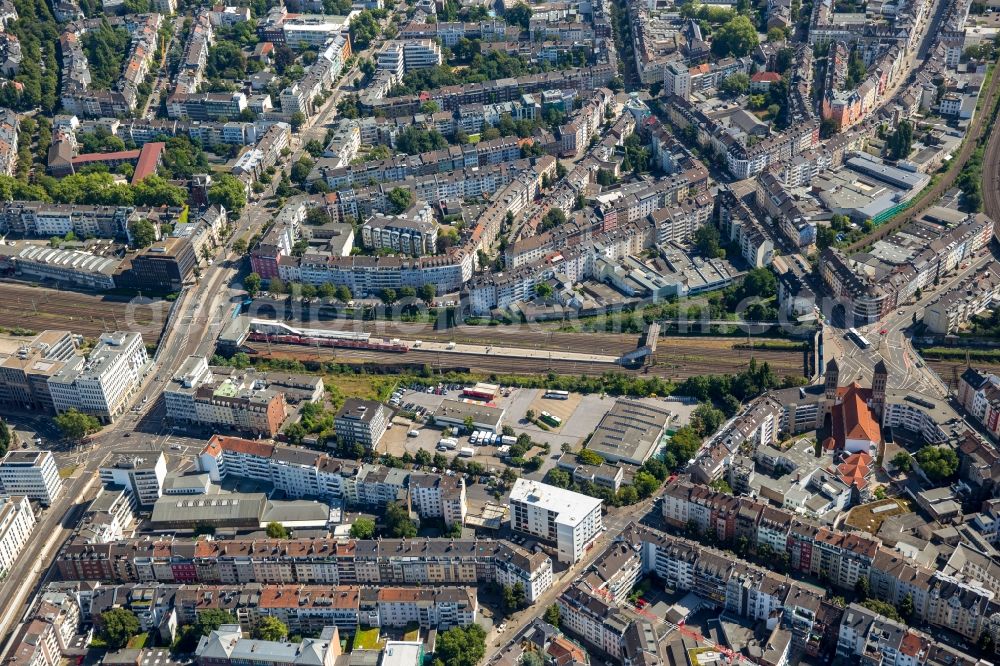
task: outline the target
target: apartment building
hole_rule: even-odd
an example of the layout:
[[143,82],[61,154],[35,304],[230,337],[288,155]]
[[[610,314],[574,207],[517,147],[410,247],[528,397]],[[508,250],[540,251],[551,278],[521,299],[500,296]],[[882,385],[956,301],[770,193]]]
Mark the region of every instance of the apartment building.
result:
[[71,204],[60,204],[32,201],[12,201],[4,204],[0,214],[0,230],[38,237],[64,236],[71,232],[80,238],[91,237],[125,237],[127,225],[138,217],[133,206],[110,206]]
[[452,627],[465,627],[475,623],[478,610],[476,589],[468,587],[432,588],[378,588],[362,587],[360,591],[360,604],[359,613],[362,624],[367,626],[402,627],[417,623],[421,628],[445,631]]
[[837,647],[837,654],[843,658],[860,660],[877,658],[886,666],[911,666],[922,663],[927,655],[930,642],[927,637],[909,628],[903,623],[892,620],[873,612],[858,604],[852,603],[845,610],[838,634]]
[[100,467],[99,474],[102,482],[107,485],[124,487],[132,496],[133,506],[142,509],[149,510],[162,495],[164,478],[166,478],[166,460],[162,451],[119,451],[110,466]]
[[51,623],[36,618],[22,625],[13,640],[13,646],[4,663],[13,666],[59,666],[62,662],[62,654],[60,650],[56,627]]
[[[314,498],[324,500],[339,500],[351,505],[380,506],[406,497],[410,474],[405,470],[369,464],[363,464],[293,447],[276,445],[272,443],[215,435],[198,457],[198,470],[208,473],[212,481],[217,483],[228,478],[246,478],[270,483],[291,498]],[[451,515],[464,515],[464,507],[457,506],[450,495],[442,500],[441,511],[427,517],[442,517],[445,510]],[[437,511],[437,504],[415,505],[418,510]],[[464,501],[464,488],[460,496]]]
[[[12,176],[15,172],[17,159],[19,131],[19,117],[14,111],[6,109],[0,112],[0,175]],[[12,78],[20,60],[20,46],[16,37],[11,34],[0,33],[0,70]]]
[[31,507],[29,499],[25,496],[0,495],[0,576],[6,576],[19,557],[21,551],[30,537],[36,523],[36,519]]
[[258,373],[252,370],[235,370],[231,368],[210,368],[205,357],[192,356],[185,361],[164,392],[168,418],[179,422],[232,428],[245,432],[274,437],[288,417],[288,405],[319,400],[323,394],[322,380],[312,376],[277,373]]
[[525,598],[529,603],[533,603],[547,590],[551,587],[553,582],[552,563],[548,555],[538,551],[530,552],[517,546],[504,542],[497,551],[494,558],[495,574],[495,581],[499,584],[506,587],[512,587],[520,583],[525,591]]
[[423,475],[411,474],[409,478],[409,494],[411,506],[423,518],[441,518],[447,527],[464,524],[467,511],[465,479],[460,476]]
[[60,371],[67,362],[73,359],[77,352],[77,339],[72,333],[65,331],[46,330],[29,339],[10,355],[0,355],[0,403],[27,410],[36,410],[50,414],[54,409],[48,385],[48,379],[54,374]]
[[369,449],[375,449],[385,432],[391,419],[392,413],[390,409],[380,402],[353,398],[348,398],[335,417],[334,427],[338,440],[345,443],[358,443]]
[[975,316],[992,307],[1000,300],[1000,270],[994,265],[989,265],[981,271],[977,272],[949,291],[940,295],[924,309],[923,321],[929,332],[938,335],[947,335],[955,333]]
[[[263,539],[203,540],[175,538],[153,539],[146,537],[103,544],[87,543],[74,539],[56,555],[63,580],[107,580],[119,582],[157,581],[167,583],[199,583],[237,585],[263,584],[411,586],[472,585],[516,578],[546,582],[544,570],[551,567],[551,560],[536,557],[515,545],[491,539],[453,540],[449,539],[364,541],[327,538],[286,540]],[[498,554],[503,562],[503,572],[498,575]],[[521,564],[533,569],[516,571]],[[506,556],[512,550],[518,557]]]
[[23,495],[49,507],[62,490],[62,481],[52,451],[22,450],[11,450],[0,461],[0,493],[7,495]]
[[[800,520],[791,512],[770,507],[764,503],[715,492],[706,486],[698,485],[685,481],[679,481],[667,487],[662,504],[662,515],[668,524],[679,526],[696,525],[702,533],[712,532],[722,541],[737,539],[738,532],[754,545],[764,545],[788,555],[791,567],[797,570],[823,576],[837,586],[851,590],[859,577],[867,576],[881,541],[851,533],[841,532]],[[740,517],[750,518],[750,522],[741,522]]]
[[47,382],[54,409],[57,413],[72,409],[91,415],[106,423],[111,422],[124,414],[132,398],[139,389],[149,358],[140,333],[119,331],[101,335],[98,343],[86,358],[74,356],[57,372],[48,378]]
[[377,214],[362,226],[361,233],[364,247],[376,250],[382,249],[413,256],[423,256],[437,253],[438,225],[434,222],[429,208],[424,204],[426,213],[406,214],[397,216]]
[[247,107],[247,99],[244,93],[240,92],[228,93],[190,93],[174,92],[167,100],[168,116],[172,119],[203,120],[218,120],[222,118],[238,118]]
[[602,531],[602,500],[549,485],[519,478],[510,492],[511,530],[544,539],[555,544],[558,550],[559,562],[576,563],[592,545]]

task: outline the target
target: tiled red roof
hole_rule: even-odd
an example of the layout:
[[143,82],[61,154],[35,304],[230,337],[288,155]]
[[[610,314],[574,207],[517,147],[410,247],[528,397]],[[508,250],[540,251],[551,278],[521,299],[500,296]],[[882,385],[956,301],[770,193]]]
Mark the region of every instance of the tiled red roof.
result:
[[144,144],[138,156],[138,161],[135,168],[131,182],[134,185],[149,176],[154,174],[158,166],[162,153],[165,148],[165,143],[161,142],[152,142]]

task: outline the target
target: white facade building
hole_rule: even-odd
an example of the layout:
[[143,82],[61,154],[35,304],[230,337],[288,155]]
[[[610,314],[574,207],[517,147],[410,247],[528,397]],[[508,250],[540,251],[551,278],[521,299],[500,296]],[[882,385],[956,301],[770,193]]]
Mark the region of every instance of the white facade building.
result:
[[99,472],[102,483],[125,487],[140,507],[151,507],[162,494],[163,483],[167,473],[165,457],[161,451],[124,451],[119,453],[117,458],[111,466],[101,467]]
[[47,506],[51,505],[61,490],[62,483],[53,454],[49,451],[15,451],[9,451],[0,463],[0,493],[7,495],[24,495]]
[[149,358],[140,333],[119,331],[102,335],[98,344],[86,359],[76,358],[70,362],[59,372],[47,380],[55,411],[59,413],[72,409],[94,416],[105,422],[112,422],[126,411],[129,399],[138,389]]
[[517,480],[510,494],[511,527],[514,531],[538,537],[556,543],[559,561],[572,564],[578,561],[602,532],[602,500],[539,482],[522,479]]
[[23,547],[29,538],[36,522],[29,499],[23,496],[0,496],[0,576],[5,576],[17,559]]

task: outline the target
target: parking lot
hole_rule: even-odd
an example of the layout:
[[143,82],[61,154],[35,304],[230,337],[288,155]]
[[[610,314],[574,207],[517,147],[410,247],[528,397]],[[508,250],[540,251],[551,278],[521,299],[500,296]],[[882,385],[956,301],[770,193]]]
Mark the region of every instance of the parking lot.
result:
[[[564,443],[576,452],[615,403],[616,397],[597,394],[570,394],[567,400],[545,399],[543,389],[514,388],[506,395],[500,395],[492,405],[505,409],[502,425],[510,426],[517,435],[524,433],[540,446],[528,451],[527,458],[543,453],[543,444],[548,443],[549,450],[540,469],[530,473],[514,468],[520,476],[541,481],[561,455]],[[457,456],[457,451],[438,451],[438,442],[444,435],[442,426],[427,425],[428,417],[436,411],[445,398],[462,400],[462,387],[444,387],[441,393],[428,393],[424,390],[403,389],[398,408],[401,410],[379,444],[378,451],[396,456],[415,455],[421,449],[433,454],[441,453],[450,458]],[[668,407],[678,416],[670,427],[675,429],[687,424],[697,403],[671,398],[646,398],[639,401]],[[490,473],[501,473],[507,464],[497,455],[497,446],[474,446],[475,454],[465,459],[482,464]],[[526,419],[527,410],[533,410],[537,418],[543,410],[562,419],[560,426],[544,430]],[[469,502],[492,500],[492,496],[479,483],[469,486]],[[459,448],[472,446],[467,433],[462,436],[451,435],[457,439]],[[418,415],[415,422],[401,414],[415,411]],[[416,436],[410,436],[410,431],[416,431]]]

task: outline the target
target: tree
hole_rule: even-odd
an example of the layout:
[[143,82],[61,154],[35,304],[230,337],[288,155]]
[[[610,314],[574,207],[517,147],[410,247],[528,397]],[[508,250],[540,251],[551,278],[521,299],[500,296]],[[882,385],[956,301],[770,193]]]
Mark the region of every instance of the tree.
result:
[[446,666],[476,666],[485,655],[485,644],[486,634],[484,629],[478,624],[473,624],[466,627],[454,627],[443,633],[438,635],[436,647],[437,660]]
[[711,224],[705,224],[697,229],[695,233],[695,240],[698,251],[704,256],[708,258],[725,258],[725,250],[721,248],[721,236],[717,228]]
[[543,615],[543,620],[553,626],[558,627],[561,620],[561,616],[558,604],[551,604],[545,611]]
[[313,160],[303,155],[292,167],[290,175],[292,180],[298,183],[302,184],[306,183],[309,175],[315,163]]
[[783,29],[777,27],[773,27],[767,31],[767,42],[778,43],[785,41],[786,37],[785,33]]
[[407,509],[401,503],[395,502],[389,504],[386,508],[384,516],[385,525],[390,536],[394,538],[411,538],[417,535],[417,530],[416,526],[409,516]]
[[94,417],[80,412],[74,408],[72,408],[54,417],[54,421],[65,439],[77,441],[81,440],[88,435],[98,431],[101,427],[99,421]]
[[378,22],[374,17],[371,11],[367,10],[363,10],[350,21],[349,30],[352,46],[359,50],[364,50],[379,35],[381,30]]
[[570,477],[569,473],[564,470],[554,467],[548,471],[546,476],[548,484],[561,488],[569,488],[572,482],[572,478]]
[[553,288],[549,284],[544,282],[539,282],[535,287],[535,293],[538,298],[544,300],[548,299],[553,294]]
[[893,465],[901,472],[909,472],[912,466],[912,457],[907,451],[899,451],[892,459]]
[[353,296],[349,288],[345,285],[336,286],[336,299],[346,303],[352,300]]
[[0,456],[6,455],[11,445],[13,438],[11,430],[6,421],[0,418]]
[[398,296],[396,290],[392,288],[386,288],[381,290],[380,295],[382,300],[387,304],[392,304],[397,300]]
[[707,437],[715,433],[725,420],[725,414],[710,403],[702,403],[692,412],[692,424],[698,432],[700,436]]
[[294,132],[298,132],[299,130],[306,121],[305,115],[301,111],[296,111],[290,116],[289,120],[291,127]]
[[370,539],[374,537],[376,525],[375,521],[369,518],[360,517],[352,525],[350,531],[350,537],[358,539]]
[[722,93],[733,96],[737,96],[749,92],[750,88],[750,77],[744,73],[736,73],[725,78],[720,84],[719,89]]
[[530,20],[532,15],[532,11],[528,5],[522,2],[519,2],[505,12],[504,19],[510,25],[515,25],[519,26],[524,30],[528,30]]
[[132,611],[122,608],[114,608],[100,614],[100,634],[109,647],[114,650],[123,648],[131,638],[140,632],[140,622]]
[[862,601],[868,599],[870,592],[870,582],[866,576],[859,576],[854,587],[857,598]]
[[523,653],[520,662],[521,666],[544,666],[544,660],[534,651],[527,651]]
[[927,478],[933,482],[939,482],[950,480],[958,470],[958,458],[954,449],[944,446],[925,445],[916,455],[916,459]]
[[395,214],[400,214],[404,212],[413,205],[413,193],[408,189],[401,187],[396,187],[391,190],[387,196],[391,212]]
[[288,635],[288,628],[278,617],[266,616],[259,620],[253,631],[253,636],[260,640],[276,642],[285,639]]
[[192,631],[196,637],[206,636],[220,627],[225,624],[235,624],[239,621],[229,612],[224,610],[210,608],[202,611],[197,614],[196,619],[192,627]]
[[551,229],[565,224],[567,220],[566,214],[559,208],[552,208],[546,212],[538,228],[538,232],[542,233]]
[[243,281],[243,285],[250,297],[254,297],[259,293],[261,285],[261,276],[255,272],[252,272],[245,277]]
[[913,126],[908,120],[901,120],[896,130],[888,139],[887,144],[890,154],[893,159],[904,159],[908,156],[912,149],[913,137]]
[[156,239],[156,230],[153,224],[148,219],[140,219],[132,224],[130,228],[133,242],[136,248],[142,248],[148,247],[154,243]]
[[589,449],[584,448],[577,454],[577,458],[580,463],[590,465],[600,465],[604,463],[604,458],[594,451]]
[[213,178],[213,183],[209,189],[208,196],[210,203],[223,206],[226,210],[236,214],[240,213],[247,203],[246,194],[243,184],[240,180],[230,174],[223,174],[217,178]]
[[899,608],[899,612],[902,618],[908,622],[912,616],[914,611],[914,602],[911,594],[907,594],[900,603]]
[[712,46],[713,53],[719,57],[733,56],[742,57],[749,55],[759,44],[759,39],[756,29],[750,19],[741,15],[733,18],[719,28],[713,33]]
[[436,296],[436,285],[432,283],[428,283],[421,286],[418,291],[420,299],[429,305],[433,302]]
[[901,616],[894,606],[886,602],[875,599],[868,599],[861,603],[862,606],[874,612],[884,616],[890,619],[898,622],[902,620]]
[[280,522],[272,521],[267,524],[265,530],[268,537],[275,539],[287,539],[291,536],[288,531]]

